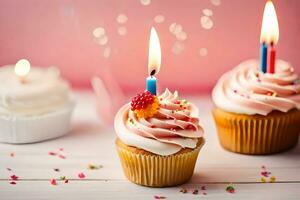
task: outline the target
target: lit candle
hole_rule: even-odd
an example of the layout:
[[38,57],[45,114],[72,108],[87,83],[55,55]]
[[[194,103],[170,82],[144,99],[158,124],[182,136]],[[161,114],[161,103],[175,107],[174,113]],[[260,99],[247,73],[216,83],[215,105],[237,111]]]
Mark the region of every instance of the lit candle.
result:
[[148,67],[148,72],[149,76],[146,80],[146,86],[148,91],[154,95],[156,95],[156,78],[153,76],[155,75],[159,72],[161,63],[161,51],[159,39],[156,31],[152,26],[151,31],[149,44],[149,48]]
[[264,11],[262,23],[261,34],[260,39],[261,45],[260,64],[260,68],[262,72],[274,73],[275,71],[275,66],[276,50],[274,46],[277,44],[279,37],[279,27],[276,13],[275,8],[272,2],[273,1],[267,1]]
[[14,68],[15,73],[19,79],[21,83],[26,83],[27,81],[26,77],[30,71],[30,63],[29,61],[25,59],[20,59],[22,60],[19,60],[16,64]]

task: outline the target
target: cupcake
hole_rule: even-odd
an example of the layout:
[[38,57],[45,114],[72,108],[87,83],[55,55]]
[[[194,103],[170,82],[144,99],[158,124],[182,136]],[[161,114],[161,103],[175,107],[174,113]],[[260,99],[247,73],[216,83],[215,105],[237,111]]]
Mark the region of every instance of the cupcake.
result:
[[70,90],[68,83],[60,78],[59,71],[55,68],[31,68],[30,72],[25,79],[20,80],[14,72],[13,66],[4,66],[0,68],[0,78],[1,82],[0,87],[0,125],[1,131],[0,138],[0,142],[11,143],[29,143],[41,141],[57,137],[66,134],[70,129],[70,119],[74,104],[69,96]]
[[152,187],[165,187],[179,185],[189,180],[192,176],[199,151],[204,143],[203,130],[199,124],[197,108],[192,104],[179,98],[177,92],[171,93],[167,88],[164,93],[159,96],[155,96],[147,91],[139,94],[133,98],[131,103],[124,105],[117,113],[115,117],[114,124],[115,130],[117,134],[116,145],[124,173],[129,180],[137,184]]
[[260,72],[258,68],[259,64],[257,60],[249,60],[242,63],[232,70],[226,73],[221,77],[213,90],[212,95],[214,104],[213,113],[221,145],[226,149],[230,151],[245,154],[270,154],[284,151],[293,147],[297,144],[300,131],[300,87],[299,78],[289,63],[281,60],[277,60],[274,74]]

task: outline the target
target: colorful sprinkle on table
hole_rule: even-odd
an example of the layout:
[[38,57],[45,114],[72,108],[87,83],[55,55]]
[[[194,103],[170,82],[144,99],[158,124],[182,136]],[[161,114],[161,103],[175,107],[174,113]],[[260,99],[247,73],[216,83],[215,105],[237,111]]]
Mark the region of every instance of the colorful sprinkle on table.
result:
[[272,183],[276,181],[276,177],[275,176],[271,176],[270,179],[271,184]]
[[60,169],[58,168],[54,168],[54,171],[59,172],[60,172]]
[[50,181],[51,185],[57,185],[57,183],[55,179],[51,179]]
[[10,155],[10,157],[15,157],[15,153],[13,152],[11,152]]
[[187,193],[187,189],[183,188],[179,191],[182,193]]
[[166,197],[162,196],[155,195],[154,198],[155,199],[166,199]]
[[54,156],[58,154],[56,153],[51,151],[47,153],[49,154],[48,155]]
[[82,172],[78,174],[78,177],[82,179],[85,178],[85,174]]
[[11,181],[10,184],[12,185],[16,185],[16,182],[15,181]]
[[276,181],[276,177],[275,176],[271,176],[272,173],[271,172],[267,170],[266,166],[263,165],[261,168],[262,172],[261,170],[260,176],[261,174],[261,179],[260,179],[262,183],[266,183],[267,182],[267,178],[269,178],[269,182],[272,183]]
[[11,175],[13,176],[10,176],[10,179],[14,181],[17,181],[19,177],[15,175]]
[[88,165],[88,169],[93,170],[97,170],[101,168],[103,168],[103,166],[102,165],[90,164]]
[[[61,153],[58,153],[54,151],[50,151],[49,150],[48,155],[55,156],[57,156],[62,159],[65,159],[67,157]],[[65,150],[62,148],[57,149],[61,152]]]
[[198,192],[198,189],[194,189],[192,193],[193,194],[195,195],[198,194],[199,190]]
[[59,158],[63,159],[67,158],[63,155],[62,154],[58,155]]
[[234,184],[230,184],[226,187],[226,191],[229,193],[235,193],[235,189],[233,185]]

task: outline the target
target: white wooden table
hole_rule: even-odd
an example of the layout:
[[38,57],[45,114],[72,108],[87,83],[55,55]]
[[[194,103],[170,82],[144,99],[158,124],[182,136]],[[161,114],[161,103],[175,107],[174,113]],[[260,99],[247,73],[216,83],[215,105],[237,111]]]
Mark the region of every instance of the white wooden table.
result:
[[[285,153],[269,156],[249,156],[236,154],[225,151],[219,145],[213,121],[210,112],[211,102],[208,96],[196,97],[186,97],[200,108],[200,117],[205,129],[206,144],[200,153],[194,175],[190,182],[182,186],[170,188],[149,188],[136,185],[127,181],[123,174],[114,145],[115,134],[112,128],[106,128],[102,126],[95,110],[95,100],[91,92],[81,92],[76,92],[77,105],[73,120],[74,127],[72,132],[64,137],[40,143],[23,145],[0,144],[0,199],[6,200],[13,199],[92,199],[155,199],[155,195],[165,197],[169,199],[287,199],[300,199],[300,145]],[[276,183],[261,183],[261,165],[265,165],[276,178]],[[225,187],[232,182],[236,190],[234,194],[226,192]],[[102,169],[94,170],[87,169],[90,163],[102,165]],[[19,177],[16,185],[10,184],[9,177],[14,174]],[[62,153],[66,158],[62,159],[57,156],[47,155],[50,151]],[[70,181],[66,184],[59,180],[60,176],[65,176]],[[50,179],[57,178],[57,185],[50,185]],[[80,179],[77,175],[82,172],[86,175],[85,179]],[[179,192],[181,188],[186,188],[189,192],[184,194]],[[199,189],[199,194],[192,194],[194,189]],[[202,191],[200,186],[206,186],[206,190]],[[63,147],[63,151],[58,150]],[[11,172],[6,168],[11,168]],[[204,191],[208,195],[203,195]],[[57,167],[59,172],[55,171]]]

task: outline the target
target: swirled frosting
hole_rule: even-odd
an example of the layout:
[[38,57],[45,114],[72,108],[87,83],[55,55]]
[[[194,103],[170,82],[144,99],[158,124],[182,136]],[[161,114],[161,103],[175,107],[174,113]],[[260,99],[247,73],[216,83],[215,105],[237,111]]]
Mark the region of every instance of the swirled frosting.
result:
[[22,83],[16,75],[15,75],[13,66],[4,66],[0,68],[0,78],[1,82],[0,87],[0,114],[10,116],[12,115],[17,116],[30,116],[42,114],[50,112],[59,109],[70,102],[69,93],[69,87],[68,83],[60,78],[60,74],[57,68],[40,68],[32,67],[29,73],[26,78],[26,83]]
[[179,151],[183,148],[194,148],[197,146],[198,138],[202,137],[203,133],[203,129],[199,124],[197,108],[192,104],[184,100],[180,100],[177,92],[171,93],[167,88],[162,95],[158,97],[160,106],[157,114],[150,118],[137,118],[136,114],[131,109],[129,104],[124,105],[118,112],[115,117],[114,126],[119,139],[127,145],[132,146],[160,155],[170,155]]
[[282,60],[277,60],[274,74],[259,72],[259,64],[257,60],[249,60],[242,63],[232,70],[226,73],[221,77],[213,90],[212,97],[214,102],[217,107],[229,112],[252,115],[256,114],[265,115],[275,110],[285,112],[295,108],[300,109],[300,87],[299,78],[290,64]]

